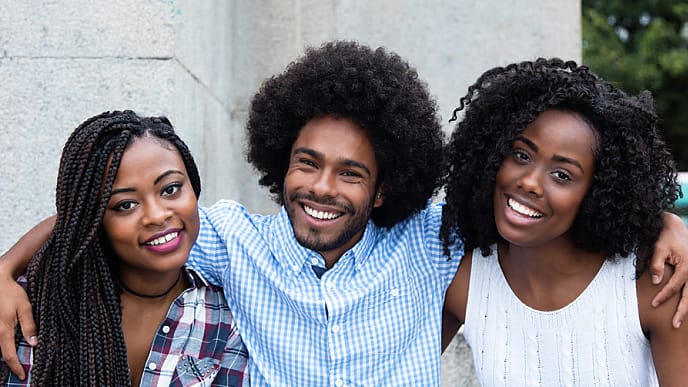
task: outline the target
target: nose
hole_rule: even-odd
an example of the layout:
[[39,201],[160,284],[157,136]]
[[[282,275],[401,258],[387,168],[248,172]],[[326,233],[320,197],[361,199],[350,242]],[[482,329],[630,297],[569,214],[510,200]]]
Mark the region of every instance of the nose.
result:
[[335,197],[337,194],[336,178],[335,174],[331,172],[326,169],[324,169],[319,172],[312,183],[311,189],[312,193],[318,197]]
[[524,172],[519,179],[518,183],[519,187],[524,191],[537,197],[541,197],[543,193],[542,178],[542,173],[536,168],[531,168]]
[[144,225],[162,225],[169,219],[171,215],[171,211],[167,205],[159,199],[152,199],[144,202],[144,206],[143,210],[144,214],[142,221]]

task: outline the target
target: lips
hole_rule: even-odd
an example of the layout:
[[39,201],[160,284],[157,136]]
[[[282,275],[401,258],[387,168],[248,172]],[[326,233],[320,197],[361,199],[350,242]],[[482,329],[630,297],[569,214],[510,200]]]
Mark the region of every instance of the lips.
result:
[[153,246],[161,245],[170,241],[176,238],[177,238],[179,233],[176,231],[174,231],[149,241],[145,242],[146,245]]
[[332,220],[338,218],[344,214],[341,212],[333,212],[317,210],[304,204],[302,207],[305,213],[314,218],[320,220]]
[[183,233],[182,229],[171,229],[153,236],[142,244],[146,249],[156,253],[168,253],[175,250],[181,245]]
[[518,214],[531,218],[537,219],[542,217],[543,215],[542,213],[519,202],[508,196],[507,201],[508,207]]

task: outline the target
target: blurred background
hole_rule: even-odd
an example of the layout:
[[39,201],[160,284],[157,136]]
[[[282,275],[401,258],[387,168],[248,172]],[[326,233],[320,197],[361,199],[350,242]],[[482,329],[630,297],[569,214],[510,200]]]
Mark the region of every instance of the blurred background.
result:
[[[249,100],[265,78],[282,71],[288,63],[302,54],[305,48],[333,39],[355,40],[371,46],[384,46],[406,58],[417,70],[437,100],[446,132],[452,129],[447,120],[470,84],[485,70],[513,62],[553,56],[585,62],[598,73],[632,94],[642,89],[653,90],[662,119],[661,128],[682,170],[688,170],[688,5],[684,0],[489,0],[95,0],[1,0],[0,5],[0,217],[3,225],[0,235],[0,254],[30,227],[54,212],[54,192],[60,153],[67,136],[79,123],[101,111],[131,109],[143,115],[167,115],[190,147],[199,165],[204,186],[201,204],[210,204],[223,197],[243,202],[251,211],[270,213],[276,210],[266,191],[258,187],[256,175],[244,160],[244,128]],[[469,350],[459,335],[442,357],[443,386],[476,386]],[[688,207],[684,197],[681,211]]]
[[[660,116],[660,127],[681,171],[688,171],[688,3],[684,0],[638,0],[630,2],[621,0],[582,0],[582,57],[584,62],[605,79],[613,82],[629,93],[635,94],[644,89],[652,90],[655,100],[656,108]],[[688,224],[688,196],[678,200],[676,210]],[[688,174],[682,173],[679,177],[684,195],[688,195]]]

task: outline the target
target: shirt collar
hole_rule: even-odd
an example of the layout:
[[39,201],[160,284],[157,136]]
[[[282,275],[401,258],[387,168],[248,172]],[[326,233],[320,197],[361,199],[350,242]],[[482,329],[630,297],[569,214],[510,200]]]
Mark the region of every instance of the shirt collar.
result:
[[[275,217],[274,232],[273,236],[269,242],[273,254],[281,265],[292,272],[294,276],[306,266],[310,268],[312,258],[321,257],[319,253],[313,250],[306,248],[299,243],[294,236],[293,229],[284,206],[282,206],[278,215]],[[358,270],[369,258],[382,230],[369,220],[365,230],[360,240],[348,251],[340,259],[340,261],[344,259],[353,259],[355,267]]]
[[190,267],[185,265],[184,270],[186,276],[191,284],[191,288],[197,289],[203,287],[209,286],[208,282],[199,274],[195,270]]

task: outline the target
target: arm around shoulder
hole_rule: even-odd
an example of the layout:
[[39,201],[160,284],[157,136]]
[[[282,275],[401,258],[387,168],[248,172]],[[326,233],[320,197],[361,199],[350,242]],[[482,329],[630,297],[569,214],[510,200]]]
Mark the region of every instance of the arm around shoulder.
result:
[[26,269],[31,258],[41,247],[48,239],[54,227],[56,218],[54,215],[45,219],[36,225],[23,236],[8,250],[0,257],[0,275],[10,275],[14,279],[18,278]]
[[664,279],[664,266],[666,262],[675,268],[674,274],[666,274],[671,278],[661,284],[661,288],[654,297],[652,302],[655,306],[660,304],[682,289],[682,297],[674,312],[673,323],[678,328],[688,311],[688,287],[684,286],[688,279],[688,228],[684,223],[681,218],[674,214],[665,211],[662,215],[664,227],[655,245],[650,268],[653,283],[657,284]]
[[[688,362],[688,326],[682,326],[678,328],[674,328],[671,323],[673,314],[680,300],[680,295],[676,293],[659,306],[653,307],[651,303],[656,289],[652,283],[651,272],[646,272],[637,279],[638,304],[641,324],[646,335],[650,341],[654,363],[660,385],[665,386],[683,386],[688,378],[688,370],[685,366]],[[666,283],[673,270],[668,264],[665,269],[663,283]]]
[[36,328],[32,313],[32,309],[27,295],[23,288],[15,281],[25,270],[32,256],[36,253],[49,237],[55,224],[55,215],[39,223],[24,236],[0,258],[0,351],[7,366],[21,379],[25,379],[25,371],[17,359],[14,337],[15,328],[19,323],[25,340],[32,345],[37,344],[36,335]]

